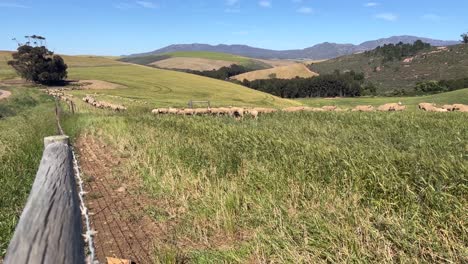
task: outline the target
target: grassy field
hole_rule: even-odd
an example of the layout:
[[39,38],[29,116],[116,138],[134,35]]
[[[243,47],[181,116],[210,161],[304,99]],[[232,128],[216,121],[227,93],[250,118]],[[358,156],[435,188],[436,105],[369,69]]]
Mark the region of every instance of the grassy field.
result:
[[241,81],[245,79],[251,81],[259,79],[269,79],[273,76],[280,79],[291,79],[297,77],[307,78],[312,77],[318,75],[315,73],[310,71],[304,64],[300,63],[289,65],[276,67],[269,69],[255,71],[244,73],[231,78]]
[[187,69],[199,71],[206,71],[217,70],[223,67],[228,67],[232,65],[232,62],[221,60],[216,60],[200,58],[173,57],[166,59],[157,61],[149,64],[158,68],[169,69],[187,70]]
[[414,57],[412,63],[405,63],[401,61],[395,61],[382,63],[382,57],[368,56],[365,54],[356,54],[337,58],[318,63],[313,63],[312,70],[321,74],[331,73],[336,69],[343,71],[352,70],[365,73],[367,79],[377,85],[382,93],[397,89],[403,89],[412,90],[417,82],[430,80],[453,79],[463,78],[467,77],[468,67],[468,45],[455,45],[446,50],[431,54],[425,51]]
[[[129,57],[119,58],[120,61],[144,65],[154,65],[163,68],[178,69],[201,70],[206,70],[210,63],[214,65],[220,65],[221,61],[228,64],[220,66],[228,66],[232,64],[242,65],[243,66],[255,70],[271,68],[271,65],[262,61],[250,58],[224,53],[200,51],[188,51],[186,52],[176,52],[136,57]],[[195,59],[204,60],[205,65],[202,67],[188,63]],[[171,59],[178,59],[177,64]],[[171,61],[165,63],[166,59]],[[182,59],[186,59],[187,63]],[[208,70],[212,70],[212,68],[208,68]]]
[[[116,179],[136,178],[144,183],[139,191],[148,195],[155,201],[144,210],[166,232],[154,235],[155,261],[172,263],[187,259],[193,263],[376,263],[468,262],[468,246],[467,224],[468,126],[466,113],[430,113],[415,111],[393,113],[278,113],[240,121],[229,118],[165,116],[153,116],[146,110],[158,106],[184,106],[189,99],[209,99],[216,105],[262,106],[281,107],[304,104],[313,106],[334,105],[349,107],[359,104],[379,105],[384,103],[401,101],[414,111],[418,102],[455,103],[468,103],[468,89],[426,97],[384,98],[308,99],[294,101],[284,100],[225,82],[187,74],[122,63],[107,58],[81,57],[66,57],[71,79],[98,79],[122,84],[125,88],[110,90],[72,91],[76,96],[95,92],[104,100],[122,102],[133,107],[126,113],[114,114],[108,111],[95,110],[80,102],[80,114],[66,116],[62,124],[65,130],[74,140],[85,135],[103,140],[117,156],[127,158],[113,174]],[[0,119],[0,255],[4,253],[28,193],[42,154],[42,138],[55,132],[52,100],[34,89],[9,87],[14,96],[0,102],[0,113],[7,118]],[[0,62],[0,70],[7,69]]]
[[27,198],[41,158],[43,149],[43,137],[53,135],[55,131],[54,106],[53,99],[43,94],[36,89],[26,88],[12,88],[8,88],[13,94],[9,99],[0,101],[0,120],[0,224],[0,260],[5,253],[8,244]]
[[297,101],[309,106],[318,107],[328,105],[334,105],[346,108],[351,108],[360,105],[370,105],[377,106],[389,103],[393,103],[402,102],[402,104],[407,106],[409,111],[415,111],[418,109],[417,105],[422,102],[435,103],[440,105],[457,103],[462,104],[468,104],[468,88],[455,91],[439,94],[423,96],[407,97],[371,97],[349,98],[333,98],[329,99],[321,98],[299,99]]
[[[132,107],[148,109],[155,107],[171,106],[186,107],[189,100],[210,100],[213,105],[218,106],[257,106],[282,107],[300,104],[294,101],[283,99],[227,82],[185,73],[170,71],[126,63],[103,57],[89,56],[64,56],[64,60],[68,65],[69,79],[92,79],[108,81],[122,85],[127,88],[110,90],[76,91],[72,94],[80,96],[90,93],[97,93],[100,99],[112,102],[121,103]],[[11,58],[11,52],[2,52],[0,56],[0,80],[13,78],[17,75],[5,62]]]
[[[95,79],[113,82],[128,87],[126,88],[110,90],[74,91],[73,94],[81,96],[88,93],[96,93],[101,94],[102,100],[123,103],[131,106],[148,108],[153,107],[172,106],[185,107],[189,100],[210,100],[213,105],[226,106],[259,106],[282,107],[290,105],[296,105],[300,103],[291,100],[287,100],[276,97],[224,81],[178,72],[152,68],[144,66],[125,64],[127,65],[121,65],[101,67],[72,67],[69,71],[69,77],[73,79]],[[124,99],[130,99],[137,100],[137,102],[130,102]],[[121,99],[114,97],[110,97],[107,95],[123,97]]]
[[7,65],[7,61],[11,59],[11,52],[7,51],[0,51],[0,81],[6,79],[16,78],[16,74],[12,68]]
[[226,118],[161,116],[156,117],[149,114],[112,116],[96,114],[79,114],[66,120],[65,129],[74,136],[86,134],[103,140],[113,148],[117,156],[129,157],[121,174],[115,173],[115,178],[136,177],[145,183],[141,190],[152,197],[157,207],[148,207],[146,213],[151,216],[166,233],[154,234],[155,260],[166,263],[174,263],[178,260],[188,260],[192,263],[351,263],[368,263],[467,262],[467,182],[468,126],[465,113],[448,114],[416,112],[399,113],[279,113],[262,117],[257,121],[249,119],[240,122]]

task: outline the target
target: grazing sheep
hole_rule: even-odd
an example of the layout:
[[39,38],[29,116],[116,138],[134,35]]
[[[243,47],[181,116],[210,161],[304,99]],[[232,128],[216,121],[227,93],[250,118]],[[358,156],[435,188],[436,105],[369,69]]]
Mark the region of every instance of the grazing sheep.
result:
[[352,108],[352,112],[373,112],[375,110],[373,106],[369,105],[360,105],[356,106],[353,110]]
[[407,107],[400,104],[402,103],[387,103],[389,104],[385,104],[378,107],[377,110],[380,111],[386,112],[389,111],[404,111],[406,108]]
[[443,105],[442,108],[447,110],[448,111],[454,111],[454,105]]
[[466,112],[468,112],[468,105],[460,104],[454,104],[453,107],[453,111]]
[[431,112],[448,112],[448,110],[446,109],[436,107],[436,105],[435,104],[427,103],[420,103],[418,106],[420,110]]
[[210,111],[211,114],[217,116],[222,115],[223,113],[223,111],[219,108],[211,108]]
[[266,114],[273,113],[278,111],[277,109],[269,108],[254,108],[254,110],[255,110],[260,114]]
[[335,111],[337,108],[337,106],[323,106],[322,109],[326,111]]
[[429,103],[419,103],[418,106],[419,109],[425,111],[430,111],[427,109],[431,109],[435,107],[435,104]]
[[169,114],[177,114],[178,110],[177,108],[169,108],[167,112]]
[[325,110],[321,108],[310,107],[306,107],[305,106],[304,111],[309,112],[324,112]]
[[210,112],[210,109],[206,108],[198,108],[194,109],[189,109],[192,110],[193,110],[193,114],[196,115],[205,115],[210,114],[211,110]]
[[259,114],[257,110],[253,109],[247,109],[246,108],[245,113],[251,115],[254,119],[258,119],[258,114]]
[[305,107],[289,107],[284,109],[281,111],[292,113],[290,112],[295,112],[304,111],[305,109]]
[[230,115],[236,118],[237,119],[243,118],[244,114],[244,109],[242,108],[235,107],[230,109]]

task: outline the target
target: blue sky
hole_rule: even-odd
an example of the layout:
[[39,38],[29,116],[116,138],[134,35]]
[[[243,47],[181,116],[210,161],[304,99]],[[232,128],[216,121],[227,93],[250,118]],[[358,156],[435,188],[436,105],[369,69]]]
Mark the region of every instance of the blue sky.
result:
[[83,54],[118,55],[149,51],[175,43],[242,44],[273,49],[292,49],[308,47],[321,42],[354,43],[395,35],[413,35],[448,40],[457,40],[462,32],[468,32],[468,0],[425,0],[383,0],[379,1],[337,0],[164,0],[0,0],[0,12],[3,23],[0,29],[0,50],[13,50],[16,44],[10,39],[32,34],[39,34],[47,37],[50,48],[61,54]]

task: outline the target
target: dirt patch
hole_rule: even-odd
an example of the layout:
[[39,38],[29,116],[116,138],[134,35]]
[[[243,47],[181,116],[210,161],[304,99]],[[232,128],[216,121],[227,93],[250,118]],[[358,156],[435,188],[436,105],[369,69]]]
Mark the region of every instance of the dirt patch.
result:
[[134,177],[120,178],[123,174],[120,170],[125,160],[112,153],[116,153],[103,143],[91,137],[85,136],[78,139],[76,146],[79,152],[81,166],[85,183],[84,189],[89,194],[84,198],[91,213],[91,225],[96,232],[95,243],[97,258],[101,263],[105,263],[106,257],[112,257],[129,259],[138,263],[152,263],[153,240],[160,232],[158,226],[144,212],[145,206],[152,203],[150,199],[139,193],[141,189],[141,183]]
[[11,97],[11,92],[3,90],[0,90],[0,100],[8,98],[10,95]]

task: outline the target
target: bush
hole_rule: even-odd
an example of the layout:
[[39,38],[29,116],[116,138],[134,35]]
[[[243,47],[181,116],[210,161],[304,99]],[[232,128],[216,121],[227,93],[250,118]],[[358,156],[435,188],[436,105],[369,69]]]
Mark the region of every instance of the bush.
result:
[[436,81],[430,81],[420,82],[416,84],[415,91],[417,93],[428,93],[430,94],[456,90],[463,89],[468,87],[468,78],[465,78],[461,79],[446,80]]
[[17,52],[13,54],[13,59],[7,63],[12,66],[21,77],[29,81],[46,85],[53,85],[62,82],[67,76],[67,66],[62,58],[50,51],[45,46],[37,47],[33,47],[29,45],[23,45],[18,48]]

